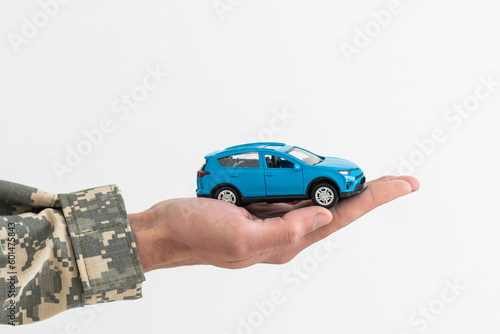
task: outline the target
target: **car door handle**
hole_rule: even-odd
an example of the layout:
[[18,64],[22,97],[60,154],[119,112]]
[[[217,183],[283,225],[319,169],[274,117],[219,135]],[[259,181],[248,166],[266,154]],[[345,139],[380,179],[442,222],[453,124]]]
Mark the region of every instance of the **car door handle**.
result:
[[266,173],[266,176],[273,176],[276,174],[272,173]]
[[236,177],[237,175],[237,173],[229,173],[229,176],[232,177]]

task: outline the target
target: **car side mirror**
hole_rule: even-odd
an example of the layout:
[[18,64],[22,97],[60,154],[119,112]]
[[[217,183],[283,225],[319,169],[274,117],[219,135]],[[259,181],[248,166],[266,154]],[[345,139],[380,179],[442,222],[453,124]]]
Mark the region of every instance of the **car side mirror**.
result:
[[294,170],[296,171],[300,171],[301,170],[301,166],[298,164],[294,164]]

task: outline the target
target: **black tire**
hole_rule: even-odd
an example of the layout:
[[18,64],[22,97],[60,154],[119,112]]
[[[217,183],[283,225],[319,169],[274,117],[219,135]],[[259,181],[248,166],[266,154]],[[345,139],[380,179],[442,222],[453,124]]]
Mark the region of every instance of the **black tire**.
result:
[[320,183],[314,187],[311,193],[311,198],[314,205],[321,206],[326,208],[330,208],[334,206],[338,202],[339,198],[338,192],[334,186],[330,184],[326,183]]
[[230,187],[221,187],[215,194],[215,199],[225,201],[225,202],[239,206],[241,204],[241,200],[238,192],[234,189]]

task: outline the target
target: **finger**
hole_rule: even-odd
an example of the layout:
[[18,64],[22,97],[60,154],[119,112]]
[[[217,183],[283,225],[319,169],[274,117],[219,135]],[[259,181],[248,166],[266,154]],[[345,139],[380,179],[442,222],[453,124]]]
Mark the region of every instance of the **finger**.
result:
[[404,175],[402,176],[390,175],[386,175],[379,178],[370,181],[366,183],[367,185],[385,181],[397,179],[404,180],[411,184],[412,186],[412,191],[415,191],[419,189],[419,183],[417,179],[411,176]]
[[254,222],[250,232],[251,241],[247,246],[250,248],[248,253],[254,253],[263,252],[272,249],[283,247],[287,247],[296,244],[306,235],[328,224],[332,221],[332,213],[327,209],[316,206],[312,206],[291,211],[286,214],[282,217],[270,218],[263,220]]
[[[370,211],[379,206],[411,192],[419,189],[419,183],[415,178],[406,176],[399,177],[395,176],[386,176],[379,179],[367,183],[368,187],[366,191],[354,197],[344,200],[331,209],[333,216],[333,221],[306,234],[300,238],[296,237],[297,242],[290,242],[291,237],[287,242],[280,242],[281,248],[274,248],[274,250],[266,253],[266,258],[259,261],[266,263],[285,263],[291,260],[304,249],[324,238]],[[292,223],[291,215],[305,209],[290,212],[282,218],[286,218]],[[282,247],[286,245],[287,243],[289,247]],[[310,207],[309,209],[320,207]],[[286,223],[284,219],[281,223]]]
[[294,204],[294,209],[297,209],[312,206],[312,200],[302,200],[304,201],[300,201]]
[[[312,206],[312,200],[305,200],[289,203],[276,203],[272,204],[264,203],[254,203],[250,204],[245,208],[253,215],[261,219],[273,217],[281,216],[293,210],[305,207]],[[367,185],[398,178],[410,178],[416,181],[413,177],[400,177],[393,175],[386,175],[374,180],[367,182]]]
[[[393,200],[397,198],[408,194],[413,191],[413,185],[404,178],[397,178],[381,181],[368,185],[366,190],[362,193],[354,197],[349,198],[341,202],[336,206],[331,209],[335,219],[339,223],[344,226],[357,219],[377,207]],[[415,186],[419,182],[415,180]]]
[[262,203],[256,203],[248,205],[246,209],[256,217],[261,219],[281,216],[293,210],[305,207],[311,206],[312,202],[309,200],[304,200],[291,203],[276,203],[272,204]]
[[332,208],[333,220],[332,224],[318,231],[316,241],[321,239],[327,236],[361,217],[375,208],[412,192],[418,189],[418,181],[413,177],[398,177],[377,182],[368,185],[366,190],[360,194],[342,201]]
[[[266,261],[268,263],[285,263],[292,259],[304,249],[324,238],[377,207],[392,200],[418,189],[418,182],[415,178],[401,177],[395,177],[393,178],[386,178],[370,184],[365,192],[357,196],[344,201],[331,209],[333,214],[333,221],[325,226],[304,236],[299,242],[285,250],[277,252],[269,257]],[[404,182],[408,183],[405,186]]]
[[367,185],[370,184],[382,181],[384,181],[396,178],[398,177],[395,175],[385,175],[375,179],[371,180],[366,183]]
[[304,238],[302,246],[304,248],[326,237],[349,224],[375,208],[414,191],[413,185],[418,186],[418,181],[411,181],[411,183],[407,182],[405,177],[402,179],[398,177],[377,182],[368,185],[367,189],[362,193],[356,196],[343,200],[331,209],[333,215],[333,219],[332,223],[318,230]]
[[401,180],[403,180],[407,182],[411,185],[412,189],[412,193],[413,192],[417,191],[420,187],[420,185],[419,181],[415,178],[411,176],[407,176],[405,175],[403,176],[398,176],[397,178]]
[[281,216],[294,209],[294,205],[290,203],[275,203],[271,204],[265,203],[254,203],[247,206],[246,207],[247,210],[256,217],[262,219],[272,217]]

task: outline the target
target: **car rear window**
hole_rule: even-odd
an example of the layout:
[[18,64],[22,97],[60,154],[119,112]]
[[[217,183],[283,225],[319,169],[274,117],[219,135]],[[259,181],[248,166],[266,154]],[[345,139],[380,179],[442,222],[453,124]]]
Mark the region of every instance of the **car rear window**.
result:
[[237,154],[217,159],[222,166],[227,167],[246,167],[255,168],[259,167],[259,157],[258,152],[249,152],[245,153]]

